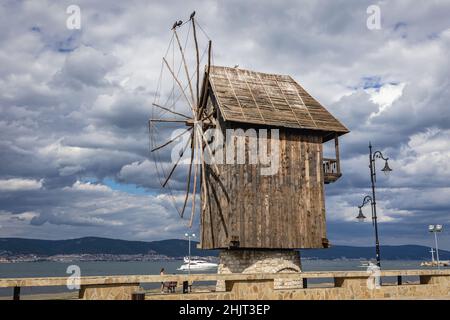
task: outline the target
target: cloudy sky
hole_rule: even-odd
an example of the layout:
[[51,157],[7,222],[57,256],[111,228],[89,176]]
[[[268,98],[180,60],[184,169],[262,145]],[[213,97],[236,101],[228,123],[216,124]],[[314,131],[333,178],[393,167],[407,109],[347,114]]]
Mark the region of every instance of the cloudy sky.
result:
[[[149,141],[147,124],[164,54],[171,37],[170,27],[176,19],[185,20],[194,9],[198,22],[213,41],[214,63],[272,73],[290,74],[352,131],[341,140],[343,178],[326,188],[328,238],[333,244],[373,245],[373,230],[370,222],[359,224],[354,219],[363,196],[369,192],[368,141],[391,158],[392,176],[378,175],[378,202],[381,244],[432,244],[427,228],[428,223],[442,223],[446,229],[441,236],[441,246],[450,250],[450,60],[450,1],[313,1],[115,1],[6,1],[0,3],[0,237],[17,237],[55,239],[94,236],[141,240],[179,238],[186,230],[186,222],[179,219],[170,197],[158,188],[155,166],[149,156]],[[81,10],[81,29],[67,29],[67,6],[77,4]],[[381,10],[381,30],[367,28],[367,6],[377,4]]]

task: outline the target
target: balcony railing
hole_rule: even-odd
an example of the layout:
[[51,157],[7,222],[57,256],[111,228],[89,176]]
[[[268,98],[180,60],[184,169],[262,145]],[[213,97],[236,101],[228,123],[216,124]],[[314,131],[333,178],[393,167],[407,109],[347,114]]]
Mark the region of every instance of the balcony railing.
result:
[[335,159],[324,158],[323,161],[324,182],[326,184],[332,183],[339,179],[341,177],[340,166],[337,160]]

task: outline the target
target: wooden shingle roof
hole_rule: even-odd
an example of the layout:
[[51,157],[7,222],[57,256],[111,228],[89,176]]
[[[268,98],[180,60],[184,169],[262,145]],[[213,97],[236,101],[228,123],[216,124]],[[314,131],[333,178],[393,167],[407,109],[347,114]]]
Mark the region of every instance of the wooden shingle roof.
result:
[[211,66],[209,80],[221,113],[225,121],[230,121],[299,129],[320,130],[329,133],[334,132],[340,135],[350,131],[334,117],[317,101],[289,76],[285,75],[268,74],[241,69],[215,66]]

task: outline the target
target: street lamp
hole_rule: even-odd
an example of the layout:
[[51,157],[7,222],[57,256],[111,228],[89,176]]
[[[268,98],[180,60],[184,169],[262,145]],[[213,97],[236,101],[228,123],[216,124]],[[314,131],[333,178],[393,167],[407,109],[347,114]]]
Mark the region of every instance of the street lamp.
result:
[[369,166],[370,170],[371,182],[372,196],[364,196],[363,202],[361,206],[358,206],[359,210],[358,216],[355,218],[362,223],[366,218],[363,213],[362,209],[366,204],[370,202],[372,211],[372,222],[374,227],[375,233],[375,240],[376,254],[377,266],[381,268],[380,249],[378,233],[377,217],[376,210],[376,201],[375,188],[376,176],[375,163],[376,159],[381,159],[385,161],[385,165],[381,171],[388,175],[393,170],[389,167],[388,160],[389,158],[383,156],[381,151],[372,152],[372,146],[369,141]]
[[430,231],[428,232],[434,233],[435,242],[436,254],[437,264],[439,270],[440,268],[440,264],[438,248],[437,233],[442,231],[442,225],[438,225],[440,224],[436,225],[429,225],[428,230]]
[[190,275],[190,271],[191,257],[191,238],[195,238],[195,234],[193,233],[191,234],[185,233],[185,237],[187,237],[189,241],[189,252],[188,269],[188,275]]
[[388,176],[392,170],[389,166],[388,163],[387,158],[385,161],[385,165],[383,169],[380,171],[384,172],[385,175]]
[[355,218],[360,222],[364,222],[366,218],[363,213],[362,209],[366,204],[370,203],[371,205],[371,213],[372,223],[375,229],[375,240],[376,254],[377,266],[381,268],[380,253],[380,248],[378,235],[377,220],[374,209],[374,204],[373,199],[372,197],[368,195],[364,197],[362,204],[358,206],[359,210],[359,215]]
[[363,213],[362,211],[362,207],[359,207],[359,213],[357,217],[355,218],[360,222],[364,222],[366,218]]

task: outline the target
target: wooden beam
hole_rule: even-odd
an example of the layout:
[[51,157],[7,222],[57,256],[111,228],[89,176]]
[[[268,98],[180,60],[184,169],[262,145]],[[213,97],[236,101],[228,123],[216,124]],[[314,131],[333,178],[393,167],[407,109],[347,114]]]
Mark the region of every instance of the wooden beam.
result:
[[173,29],[179,48],[181,55],[188,83],[191,95],[192,101],[192,105],[195,105],[195,100],[193,91],[192,87],[188,70],[187,65],[184,54],[176,29]]
[[208,89],[209,85],[209,78],[211,63],[211,52],[212,42],[213,41],[209,40],[208,45],[208,62],[206,74],[204,76],[204,82],[202,94],[200,102],[200,108],[199,115],[200,117],[203,111],[206,106]]
[[190,106],[194,116],[194,118],[198,118],[196,116],[196,111],[193,104],[191,102],[184,91],[182,84],[176,76],[174,72],[170,67],[170,66],[165,58],[163,58],[163,60],[166,66],[174,79],[178,85],[183,95]]
[[[206,127],[210,127],[215,125],[210,121],[212,120],[208,120],[206,116],[204,119],[206,120],[201,120],[203,126]],[[194,120],[190,119],[185,121],[184,121],[187,127],[188,126],[193,127],[194,125]]]
[[335,133],[335,139],[334,137],[335,143],[335,144],[336,162],[338,175],[339,174],[341,173],[340,168],[340,161],[339,148],[339,144],[338,135],[339,134]]
[[[190,229],[192,226],[195,212],[196,202],[196,196],[195,198],[197,183],[198,164],[197,162],[198,154],[196,154],[194,158],[194,179],[193,183],[192,200],[191,213],[190,220],[188,226]],[[192,152],[196,152],[195,151],[197,147],[196,145],[197,143],[196,139],[198,139],[198,135],[194,128],[194,133],[193,137],[194,145]]]
[[[210,153],[211,159],[212,161],[214,158],[214,160],[210,165],[212,165],[214,167],[216,175],[219,176],[220,174],[220,172],[218,168],[215,160],[213,151],[212,151],[206,138],[204,134],[203,130],[204,129],[199,126],[196,128],[199,130],[199,134],[201,135],[200,143],[203,140],[205,142],[205,146],[209,153]],[[199,146],[202,147],[202,144]]]
[[190,117],[185,115],[181,113],[176,112],[168,108],[167,108],[155,103],[152,104],[152,105],[164,110],[172,113],[176,115],[179,115],[185,118],[190,119]]
[[190,184],[191,180],[192,168],[194,157],[194,143],[193,139],[194,135],[194,131],[192,131],[190,139],[191,143],[191,156],[189,165],[188,178],[186,188],[186,193],[184,201],[182,210],[180,214],[181,218],[183,218],[190,192]]
[[177,160],[175,164],[172,168],[168,176],[162,186],[163,187],[165,187],[179,163],[179,162],[182,158],[186,150],[189,145],[190,140],[186,141],[188,142],[184,147],[181,154]]
[[181,133],[177,135],[177,136],[163,144],[152,149],[151,152],[153,152],[162,148],[166,146],[176,140],[181,136],[183,135],[192,129],[192,126]]
[[194,17],[192,17],[193,33],[196,51],[196,60],[197,64],[196,69],[196,99],[197,107],[199,107],[199,69],[200,63],[199,54],[199,50],[196,31],[196,26],[195,22]]
[[186,123],[186,120],[170,119],[150,119],[149,122],[159,122],[176,123]]

